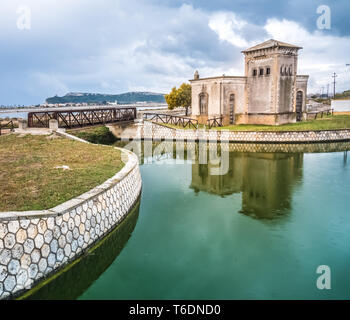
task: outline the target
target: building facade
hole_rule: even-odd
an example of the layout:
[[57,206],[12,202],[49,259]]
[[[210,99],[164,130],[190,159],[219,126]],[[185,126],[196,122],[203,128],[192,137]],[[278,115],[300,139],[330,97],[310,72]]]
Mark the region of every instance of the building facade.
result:
[[206,124],[209,119],[222,116],[224,125],[235,124],[261,124],[276,125],[301,121],[305,113],[306,109],[307,84],[309,76],[303,75],[297,75],[298,53],[301,47],[274,40],[270,40],[241,52],[245,55],[245,76],[224,76],[205,78],[200,78],[197,71],[190,81],[192,88],[192,116],[198,119],[199,123]]

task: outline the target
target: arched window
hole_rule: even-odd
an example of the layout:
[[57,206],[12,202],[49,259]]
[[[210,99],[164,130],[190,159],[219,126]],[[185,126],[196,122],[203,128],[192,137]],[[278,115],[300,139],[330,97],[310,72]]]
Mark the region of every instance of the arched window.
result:
[[281,66],[280,71],[280,75],[284,76],[282,75],[284,75],[283,69],[283,66]]
[[289,69],[289,75],[292,76],[293,75],[292,66],[290,66]]
[[253,69],[253,73],[252,74],[253,76],[257,76],[257,69]]
[[265,69],[261,68],[259,70],[259,76],[263,76],[264,74],[264,70]]
[[284,75],[288,75],[287,67],[285,67],[284,70]]
[[267,67],[266,70],[266,74],[267,76],[270,75],[271,71],[270,67]]
[[199,96],[199,103],[200,115],[203,115],[208,113],[208,95],[205,93],[201,93]]

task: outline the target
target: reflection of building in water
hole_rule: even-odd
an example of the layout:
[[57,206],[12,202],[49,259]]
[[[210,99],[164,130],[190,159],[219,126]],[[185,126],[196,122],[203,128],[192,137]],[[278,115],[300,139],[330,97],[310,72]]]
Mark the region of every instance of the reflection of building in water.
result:
[[242,213],[260,218],[272,218],[283,213],[291,207],[291,197],[294,185],[301,180],[302,176],[303,154],[273,153],[239,153],[229,152],[229,171],[224,175],[210,175],[209,171],[212,164],[202,164],[196,163],[192,165],[192,182],[190,187],[196,191],[194,192],[204,191],[222,196],[237,193],[242,193]]

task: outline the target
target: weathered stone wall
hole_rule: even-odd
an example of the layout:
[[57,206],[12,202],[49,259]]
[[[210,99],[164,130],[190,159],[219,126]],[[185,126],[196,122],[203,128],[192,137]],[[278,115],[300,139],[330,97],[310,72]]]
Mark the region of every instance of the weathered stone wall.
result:
[[332,130],[310,131],[289,131],[285,132],[279,131],[267,131],[263,132],[249,131],[208,130],[200,129],[201,130],[181,129],[173,129],[160,125],[145,122],[145,125],[141,127],[136,135],[128,137],[131,139],[135,139],[139,138],[144,139],[155,139],[178,140],[199,141],[197,140],[216,141],[243,142],[268,143],[306,143],[327,142],[346,141],[350,140],[350,129],[346,130]]
[[229,98],[230,94],[235,94],[235,113],[244,113],[245,99],[245,93],[246,77],[237,77],[221,76],[223,77],[206,78],[195,80],[191,80],[192,92],[192,117],[200,117],[199,100],[199,96],[202,92],[208,94],[208,116],[209,118],[223,114],[228,114],[229,110],[228,106],[229,104]]
[[76,258],[88,248],[118,225],[133,207],[139,198],[142,183],[136,155],[127,150],[121,149],[125,165],[121,171],[101,185],[78,197],[49,210],[21,212],[0,212],[0,298],[7,298],[20,293],[25,289],[29,289],[42,279]]

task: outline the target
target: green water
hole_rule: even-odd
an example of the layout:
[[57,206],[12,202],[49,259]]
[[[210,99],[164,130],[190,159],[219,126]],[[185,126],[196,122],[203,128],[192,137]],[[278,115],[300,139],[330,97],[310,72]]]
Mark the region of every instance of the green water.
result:
[[[229,152],[229,172],[220,176],[210,175],[212,164],[199,164],[198,160],[181,162],[171,157],[144,158],[141,168],[143,187],[138,221],[131,237],[119,256],[79,298],[84,299],[326,299],[348,299],[350,295],[350,165],[344,152],[322,153],[273,153]],[[331,270],[331,290],[319,290],[316,286],[317,275],[316,270],[319,265],[328,265]]]

